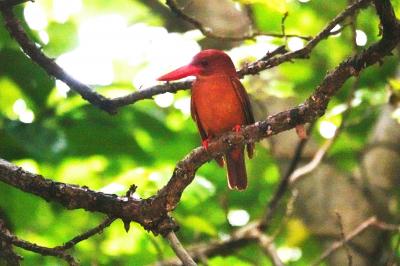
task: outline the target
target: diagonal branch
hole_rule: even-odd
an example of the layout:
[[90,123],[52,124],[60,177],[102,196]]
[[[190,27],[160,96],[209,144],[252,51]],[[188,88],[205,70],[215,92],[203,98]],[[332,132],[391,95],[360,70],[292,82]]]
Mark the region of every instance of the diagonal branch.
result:
[[[110,114],[114,114],[122,107],[136,102],[143,99],[151,99],[154,95],[170,92],[174,93],[180,90],[190,89],[192,82],[179,82],[168,84],[158,85],[145,89],[139,90],[125,96],[110,99],[105,97],[98,93],[88,86],[75,79],[67,73],[52,59],[46,56],[35,44],[29,37],[18,20],[12,12],[13,2],[17,3],[24,2],[24,0],[9,0],[4,3],[0,2],[0,10],[3,16],[7,30],[18,43],[22,49],[31,59],[45,70],[50,75],[64,82],[74,91],[80,94],[82,97],[93,105]],[[361,8],[365,7],[372,0],[361,0],[349,6],[335,18],[315,37],[309,41],[305,47],[299,50],[291,52],[287,52],[279,56],[268,56],[246,66],[238,72],[239,76],[250,75],[256,74],[263,70],[277,66],[285,62],[298,58],[306,58],[319,42],[333,34],[332,29],[336,25]]]
[[311,265],[316,266],[320,264],[327,258],[340,248],[344,246],[356,237],[358,236],[371,227],[374,227],[381,230],[388,231],[399,231],[400,229],[399,225],[390,224],[380,221],[374,216],[369,218],[364,221],[358,226],[344,237],[344,239],[335,242],[324,251],[318,259],[314,261]]
[[[284,196],[289,186],[290,177],[295,170],[299,162],[300,162],[303,151],[308,141],[308,138],[304,138],[299,140],[295,150],[294,155],[287,170],[285,174],[281,179],[271,199],[268,201],[267,206],[260,223],[260,230],[264,231],[269,225],[278,207],[280,201]],[[307,135],[310,135],[314,123],[309,126]]]
[[[23,258],[14,252],[12,245],[7,241],[4,241],[0,236],[0,263],[2,266],[2,261],[6,263],[6,265],[15,266],[19,266],[20,262]],[[10,231],[8,229],[4,220],[0,218],[0,234],[7,235],[11,235]]]
[[79,235],[68,241],[61,246],[54,247],[54,249],[61,250],[66,250],[71,248],[78,244],[78,243],[87,239],[97,234],[102,232],[105,228],[109,226],[116,220],[115,218],[107,217],[104,221],[97,226],[91,229],[84,233]]
[[170,244],[172,248],[178,257],[182,262],[184,266],[195,266],[197,265],[188,253],[184,248],[179,240],[176,235],[175,232],[171,231],[166,236],[166,238]]
[[74,258],[75,257],[73,257],[62,250],[58,250],[51,248],[45,247],[20,239],[17,237],[9,233],[6,233],[0,232],[0,240],[2,240],[12,244],[23,249],[38,253],[44,256],[52,256],[60,258],[64,260],[71,266],[77,266],[78,264]]
[[356,11],[367,6],[372,0],[360,0],[349,6],[326,25],[324,29],[316,36],[309,41],[304,47],[298,50],[286,53],[278,57],[275,57],[268,60],[259,60],[245,67],[239,71],[239,76],[250,75],[254,75],[259,73],[260,71],[272,68],[283,63],[291,60],[296,59],[308,58],[310,53],[316,46],[319,42],[327,38],[331,35],[337,33],[332,31],[335,26],[343,21],[348,17],[353,15]]

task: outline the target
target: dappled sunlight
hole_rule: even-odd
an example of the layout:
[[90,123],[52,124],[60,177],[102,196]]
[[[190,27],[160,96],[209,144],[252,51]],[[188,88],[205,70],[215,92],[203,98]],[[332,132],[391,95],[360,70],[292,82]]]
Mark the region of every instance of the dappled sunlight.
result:
[[302,250],[296,247],[279,247],[277,251],[278,255],[283,262],[286,263],[293,261],[298,261],[302,256]]
[[304,40],[300,39],[302,38],[295,37],[291,37],[293,38],[288,38],[288,42],[287,44],[288,48],[290,51],[294,51],[302,49],[304,46]]
[[259,59],[265,56],[268,51],[270,52],[274,50],[277,46],[276,44],[273,44],[273,38],[266,36],[256,36],[255,41],[243,46],[239,46],[234,48],[227,52],[234,62],[238,63],[242,61],[252,59],[252,60]]
[[154,96],[154,100],[157,105],[162,108],[166,108],[171,106],[173,104],[174,100],[174,94],[170,93],[166,93],[162,94]]
[[54,0],[53,3],[53,16],[54,20],[60,23],[65,23],[70,17],[72,15],[79,13],[82,9],[82,0]]
[[16,115],[17,115],[19,120],[24,123],[28,123],[28,124],[33,122],[35,118],[35,116],[32,110],[28,108],[25,101],[21,98],[17,100],[16,100],[13,105],[13,110]]
[[368,39],[367,36],[364,31],[360,30],[356,30],[356,44],[359,46],[365,46],[367,42]]
[[26,171],[28,171],[32,173],[39,174],[39,164],[35,160],[29,159],[21,159],[23,160],[19,160],[12,162],[14,163]]
[[113,182],[99,189],[100,192],[111,194],[120,194],[127,191],[128,187],[122,184],[116,183]]
[[320,135],[326,139],[330,139],[334,137],[337,127],[336,125],[331,122],[327,121],[321,121],[319,124],[319,131]]
[[191,106],[190,108],[191,101],[190,97],[184,97],[175,101],[174,106],[174,107],[182,112],[185,116],[189,117],[191,113]]
[[336,33],[331,36],[336,37],[337,37],[341,36],[341,32],[342,26],[339,24],[336,25],[332,28],[331,33],[338,32]]
[[46,14],[43,8],[40,3],[38,3],[28,2],[25,7],[24,10],[24,16],[27,23],[30,28],[34,30],[42,30],[46,28],[48,24],[48,19]]
[[249,221],[250,220],[250,216],[248,212],[245,210],[229,210],[227,217],[227,218],[229,222],[232,226],[242,226],[246,225]]

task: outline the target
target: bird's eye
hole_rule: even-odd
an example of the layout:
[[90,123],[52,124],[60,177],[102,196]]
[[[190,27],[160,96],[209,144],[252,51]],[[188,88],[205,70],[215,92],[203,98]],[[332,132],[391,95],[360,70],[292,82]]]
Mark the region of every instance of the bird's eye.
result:
[[209,65],[208,61],[204,60],[202,60],[201,62],[200,60],[200,65],[203,67],[207,67]]

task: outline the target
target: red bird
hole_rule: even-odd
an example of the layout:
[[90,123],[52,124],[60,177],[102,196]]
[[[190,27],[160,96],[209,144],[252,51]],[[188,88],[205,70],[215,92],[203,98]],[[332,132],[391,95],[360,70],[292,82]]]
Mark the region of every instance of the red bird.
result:
[[[196,123],[202,139],[203,146],[207,149],[210,140],[230,130],[240,131],[240,125],[246,125],[254,123],[254,119],[248,96],[243,86],[239,80],[233,62],[227,54],[219,50],[210,49],[202,51],[195,56],[190,64],[179,68],[157,79],[161,81],[168,81],[177,80],[189,76],[195,76],[196,78],[192,88],[191,107],[191,114]],[[228,175],[228,182],[229,188],[233,189],[244,190],[247,186],[247,177],[244,158],[244,147],[236,147],[223,155],[227,165]],[[251,158],[254,150],[254,144],[247,144],[248,157]],[[216,159],[219,165],[223,166],[224,162],[222,157]]]

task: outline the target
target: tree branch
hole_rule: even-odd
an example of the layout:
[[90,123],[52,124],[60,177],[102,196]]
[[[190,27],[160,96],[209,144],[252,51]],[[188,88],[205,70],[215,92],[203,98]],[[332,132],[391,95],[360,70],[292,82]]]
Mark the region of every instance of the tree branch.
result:
[[[6,265],[15,266],[19,266],[22,259],[22,257],[15,253],[11,244],[7,241],[2,240],[0,236],[0,264],[2,264],[1,261],[5,261]],[[11,235],[11,234],[4,221],[4,220],[0,218],[0,235]]]
[[[31,59],[45,70],[50,75],[64,82],[70,87],[72,91],[79,93],[82,97],[93,105],[110,114],[114,114],[122,107],[136,102],[143,99],[149,99],[158,94],[169,92],[175,93],[180,90],[190,89],[192,82],[180,82],[158,85],[145,89],[139,90],[125,96],[113,98],[114,99],[107,98],[99,94],[88,86],[76,80],[62,69],[55,61],[44,54],[28,36],[20,23],[12,11],[12,4],[6,5],[0,5],[0,10],[3,16],[7,30],[18,43],[22,49]],[[238,72],[239,76],[250,75],[256,74],[263,70],[271,68],[296,58],[306,58],[319,42],[333,34],[332,30],[335,25],[341,22],[347,17],[353,14],[359,9],[365,7],[372,0],[361,0],[349,6],[335,18],[315,37],[308,42],[304,48],[293,52],[287,52],[280,56],[275,56],[261,59],[253,63],[246,66]],[[24,0],[7,0],[13,2],[19,2]]]
[[331,255],[337,250],[345,245],[349,242],[356,237],[361,234],[370,227],[375,227],[381,230],[390,231],[399,231],[400,227],[399,225],[387,224],[381,221],[380,221],[375,217],[370,217],[359,225],[359,226],[349,233],[347,234],[345,238],[339,241],[334,242],[331,246],[327,248],[317,260],[310,265],[314,266],[318,265],[327,258]]
[[176,232],[170,231],[166,236],[166,238],[170,244],[175,253],[182,262],[184,266],[195,266],[197,265],[188,253],[184,248],[177,237],[175,233]]
[[286,53],[278,57],[275,57],[268,60],[259,60],[245,67],[238,72],[239,76],[250,75],[254,75],[258,73],[263,70],[272,68],[284,62],[292,60],[298,58],[308,58],[309,55],[319,42],[325,39],[336,32],[332,32],[332,29],[346,18],[353,15],[356,11],[367,6],[372,0],[360,0],[349,6],[326,25],[324,29],[316,36],[309,41],[304,47],[298,50]]
[[63,250],[59,250],[52,248],[45,247],[20,239],[17,237],[9,233],[6,233],[0,232],[0,240],[2,240],[12,244],[23,249],[38,253],[44,256],[52,256],[60,258],[64,260],[71,266],[78,266],[78,264],[75,259],[64,251]]
[[353,264],[353,260],[352,256],[350,252],[350,247],[349,249],[348,244],[346,240],[346,236],[344,230],[343,221],[342,223],[342,218],[339,212],[336,212],[337,220],[338,218],[338,223],[340,230],[340,236],[343,243],[343,246],[345,250],[347,256],[348,262],[348,266],[352,266]]
[[111,225],[116,219],[116,218],[107,217],[104,221],[97,226],[91,229],[84,233],[79,235],[68,241],[61,246],[54,247],[54,249],[61,250],[66,250],[71,248],[78,244],[78,243],[87,239],[97,234],[102,232],[105,228]]
[[[296,168],[301,158],[303,151],[308,140],[308,138],[304,138],[299,140],[293,157],[285,174],[281,179],[271,199],[268,201],[266,209],[262,219],[260,223],[260,230],[264,231],[269,226],[270,222],[278,207],[279,202],[285,194],[287,190],[289,185],[290,177]],[[313,127],[313,123],[307,131],[308,131],[307,135],[309,135]]]

